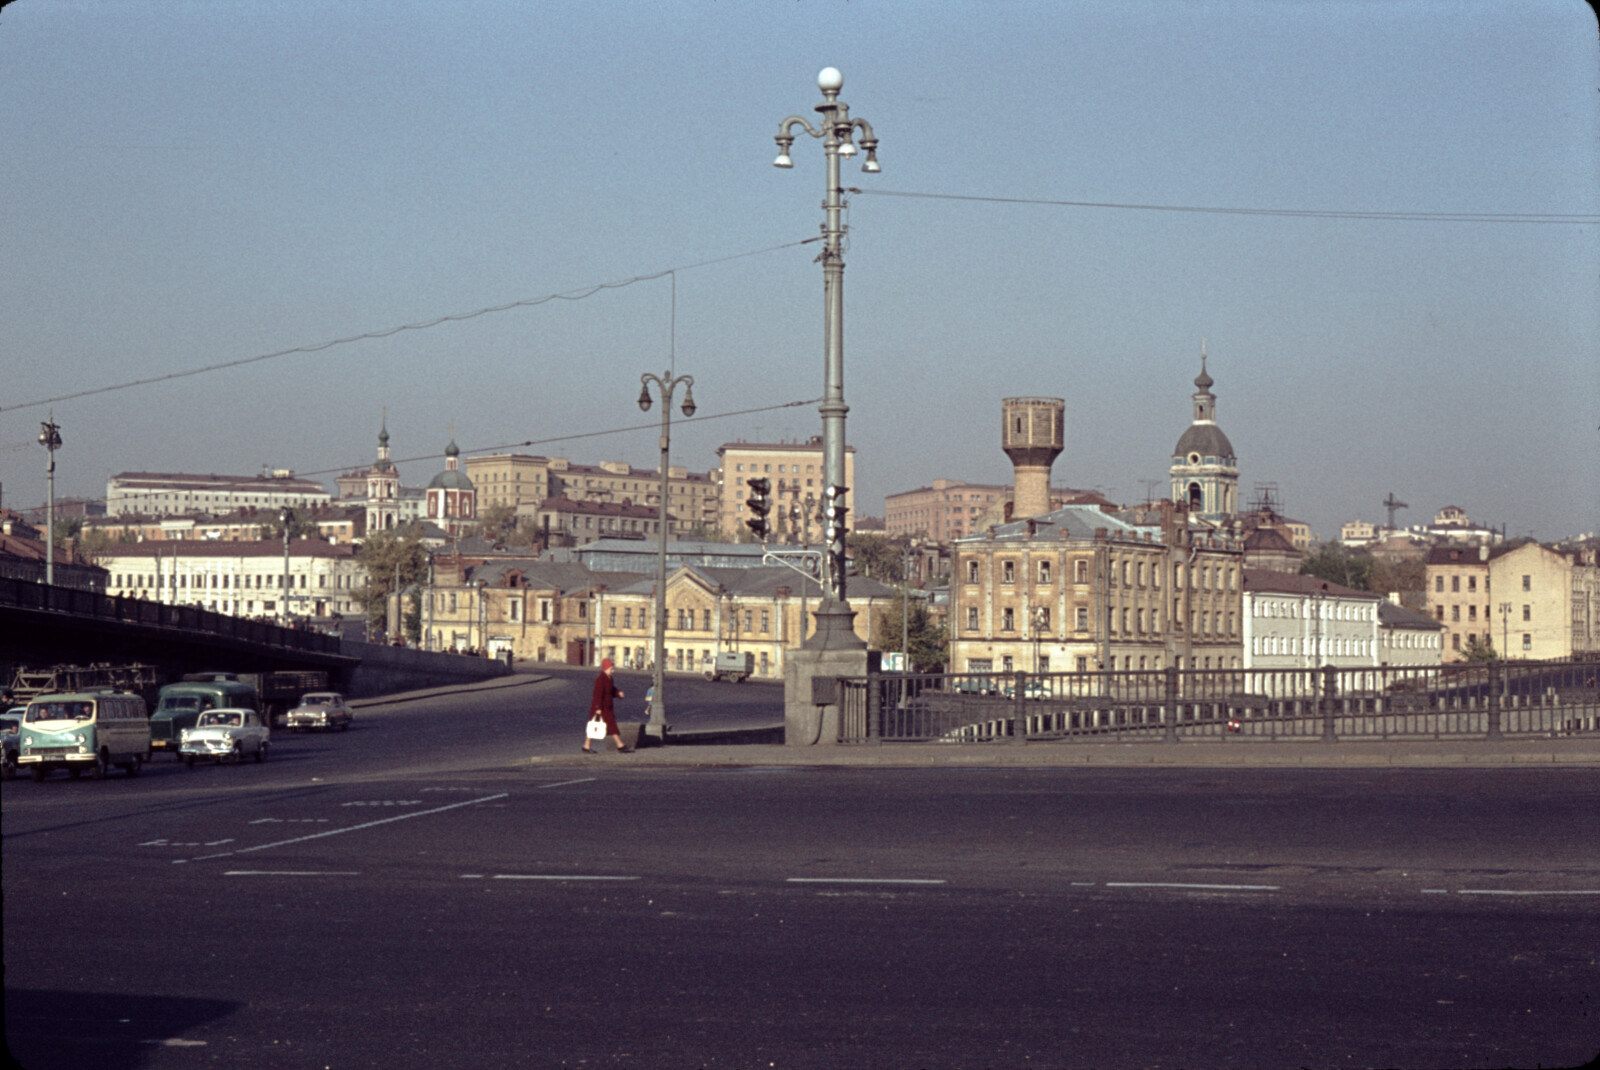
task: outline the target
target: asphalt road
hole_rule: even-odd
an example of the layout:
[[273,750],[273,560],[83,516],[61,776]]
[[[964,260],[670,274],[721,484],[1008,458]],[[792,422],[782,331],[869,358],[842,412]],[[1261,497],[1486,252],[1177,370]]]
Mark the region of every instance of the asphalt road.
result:
[[[130,778],[6,782],[2,796],[6,1040],[24,1067],[844,1067],[1576,1066],[1600,1054],[1600,780],[1591,769],[1368,770],[642,768],[609,754],[558,768],[514,764],[530,755],[577,752],[588,674],[565,673],[543,684],[364,710],[349,733],[276,736],[268,763],[189,769],[167,759]],[[776,689],[683,682],[676,722],[698,727],[769,720]]]

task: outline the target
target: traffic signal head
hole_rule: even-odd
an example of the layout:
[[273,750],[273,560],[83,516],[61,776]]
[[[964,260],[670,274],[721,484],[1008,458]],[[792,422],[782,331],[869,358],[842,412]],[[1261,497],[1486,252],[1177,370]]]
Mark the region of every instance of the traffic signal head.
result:
[[845,517],[848,511],[844,500],[849,488],[841,485],[830,485],[824,490],[823,507],[824,536],[830,542],[843,539],[845,532]]
[[752,495],[747,504],[753,516],[745,522],[752,532],[763,541],[767,538],[770,528],[768,517],[771,507],[769,498],[771,487],[770,479],[759,477],[746,480]]

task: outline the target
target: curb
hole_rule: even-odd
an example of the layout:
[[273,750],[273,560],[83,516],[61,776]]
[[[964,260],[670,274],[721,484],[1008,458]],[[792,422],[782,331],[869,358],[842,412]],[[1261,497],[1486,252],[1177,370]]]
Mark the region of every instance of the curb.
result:
[[533,674],[514,674],[481,681],[476,681],[351,700],[347,700],[348,705],[356,709],[370,708],[426,699],[452,694],[492,691],[541,682],[551,679],[549,675]]

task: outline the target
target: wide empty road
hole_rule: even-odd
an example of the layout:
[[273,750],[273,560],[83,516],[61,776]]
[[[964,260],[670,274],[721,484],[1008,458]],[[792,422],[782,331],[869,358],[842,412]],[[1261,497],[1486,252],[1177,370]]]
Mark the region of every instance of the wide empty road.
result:
[[[7,782],[3,790],[6,1040],[26,1067],[815,1067],[1564,1066],[1600,1053],[1600,781],[1591,770],[1270,770],[630,768],[627,756],[576,757],[585,677],[572,673],[544,684],[368,711],[347,734],[276,737],[269,762],[193,770],[163,760],[134,778]],[[730,722],[747,715],[724,684],[692,715]],[[523,757],[572,751],[571,767],[517,765]]]

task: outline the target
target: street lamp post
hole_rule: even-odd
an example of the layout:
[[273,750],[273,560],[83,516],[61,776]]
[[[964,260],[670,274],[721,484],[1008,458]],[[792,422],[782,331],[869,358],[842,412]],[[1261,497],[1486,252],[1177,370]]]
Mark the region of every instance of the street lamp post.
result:
[[1505,660],[1509,660],[1508,627],[1509,616],[1512,609],[1512,602],[1501,602],[1498,607],[1502,620],[1502,646],[1501,657]]
[[668,533],[670,416],[674,393],[680,384],[686,389],[680,412],[686,417],[692,417],[696,409],[692,394],[693,376],[674,376],[668,371],[659,376],[649,373],[641,375],[642,386],[638,401],[641,410],[648,412],[652,405],[650,387],[653,382],[661,396],[660,469],[660,489],[658,511],[658,551],[656,577],[654,644],[653,693],[649,716],[644,729],[648,737],[664,742],[666,730],[664,675],[665,670],[666,590],[666,560]]
[[[845,420],[848,409],[843,396],[843,202],[840,175],[840,160],[857,154],[853,134],[860,129],[860,147],[867,152],[862,171],[873,175],[881,170],[876,158],[878,140],[866,119],[850,119],[848,106],[837,98],[844,79],[838,70],[829,66],[819,73],[818,83],[825,100],[813,108],[821,116],[818,129],[802,116],[785,117],[775,138],[780,151],[773,165],[786,169],[794,166],[790,153],[797,127],[823,142],[826,164],[822,262],[824,273],[825,336],[824,343],[825,371],[823,400],[819,410],[823,418],[824,485],[842,495],[845,488]],[[853,614],[848,607],[845,572],[845,533],[842,525],[835,527],[825,555],[824,592],[817,614],[818,649],[855,649],[863,646],[852,627]]]
[[47,536],[45,548],[46,585],[54,586],[54,560],[55,556],[54,535],[54,480],[55,466],[54,453],[62,444],[59,426],[53,422],[53,413],[50,419],[42,423],[38,441],[47,451]]
[[283,529],[283,547],[284,553],[282,599],[280,611],[280,620],[283,626],[287,626],[289,621],[288,612],[288,602],[291,578],[290,573],[290,527],[294,517],[293,511],[285,505],[280,512],[280,519]]

